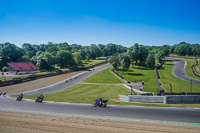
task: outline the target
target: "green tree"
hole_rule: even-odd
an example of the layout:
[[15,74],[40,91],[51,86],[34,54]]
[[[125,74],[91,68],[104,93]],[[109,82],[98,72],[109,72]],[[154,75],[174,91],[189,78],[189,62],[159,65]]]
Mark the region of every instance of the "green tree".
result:
[[48,52],[42,52],[37,58],[37,66],[42,70],[49,70],[53,69],[52,65],[53,65],[55,60],[54,56],[50,53]]
[[81,52],[75,52],[74,54],[73,52],[73,57],[76,64],[77,65],[79,66],[82,65],[82,57],[80,53]]
[[148,53],[148,48],[146,46],[140,45],[139,48],[139,58],[140,62],[145,62],[149,52]]
[[8,70],[8,69],[5,65],[2,69],[3,72],[7,72]]
[[29,56],[27,55],[23,55],[25,56],[22,56],[21,60],[24,62],[31,62],[31,60]]
[[115,55],[111,57],[110,61],[110,65],[111,63],[113,67],[115,70],[118,70],[119,66],[120,68],[120,63],[119,56],[120,55],[116,54]]
[[56,57],[56,61],[58,65],[62,68],[66,68],[68,66],[69,67],[73,65],[74,61],[72,55],[69,51],[68,51],[61,50],[57,52]]
[[119,57],[120,65],[123,69],[123,72],[125,70],[126,72],[129,68],[131,63],[130,56],[129,58],[128,54],[124,53],[125,54],[120,54]]
[[23,50],[24,50],[26,55],[30,57],[28,58],[32,58],[36,53],[38,49],[35,49],[37,48],[32,45],[28,43],[24,43],[22,46]]
[[147,58],[145,62],[145,65],[149,67],[154,67],[155,63],[155,55],[152,53],[150,53]]
[[163,51],[159,51],[159,52],[155,54],[157,55],[155,55],[158,62],[161,63],[163,58],[165,57],[165,52]]

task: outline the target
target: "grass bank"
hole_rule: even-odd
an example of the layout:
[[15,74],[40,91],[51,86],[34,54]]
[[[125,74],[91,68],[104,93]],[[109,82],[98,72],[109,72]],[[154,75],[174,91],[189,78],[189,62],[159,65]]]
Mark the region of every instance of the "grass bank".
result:
[[152,68],[147,67],[143,66],[136,66],[136,65],[132,68],[131,66],[128,71],[126,71],[122,72],[122,69],[119,69],[118,73],[131,82],[134,82],[132,81],[136,80],[136,82],[140,82],[144,81],[144,91],[148,92],[152,92],[156,93],[156,89],[158,85],[157,86],[156,75],[155,70]]
[[[197,76],[193,74],[191,67],[191,66],[196,64],[196,61],[193,59],[188,59],[184,58],[184,59],[187,63],[186,67],[185,65],[186,74],[190,77],[200,80],[200,77]],[[198,67],[195,69],[199,70],[198,69],[200,70]]]
[[99,72],[84,80],[84,82],[95,83],[123,83],[122,81],[111,72],[111,68],[112,67],[108,68]]
[[[169,84],[173,85],[172,86],[173,93],[174,92],[190,92],[191,84],[191,83],[185,80],[179,78],[173,75],[175,74],[173,74],[174,68],[174,61],[172,60],[166,60],[165,63],[159,71],[161,79],[160,80],[162,84],[162,86],[167,90],[165,91],[170,92],[170,86]],[[193,83],[192,86],[192,92],[200,92],[200,85]]]

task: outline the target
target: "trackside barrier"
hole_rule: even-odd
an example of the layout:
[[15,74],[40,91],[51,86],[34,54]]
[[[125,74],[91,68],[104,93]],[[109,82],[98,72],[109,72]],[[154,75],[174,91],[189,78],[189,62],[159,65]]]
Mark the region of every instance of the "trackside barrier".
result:
[[184,104],[199,103],[200,103],[200,95],[196,95],[195,97],[195,95],[191,96],[191,95],[184,96],[180,95],[182,96],[165,96],[165,104],[181,104],[179,103]]
[[139,103],[137,102],[142,103],[164,103],[164,98],[166,97],[162,96],[142,96],[130,95],[126,96],[122,95],[119,95],[119,100],[126,102],[135,102]]
[[131,82],[129,81],[119,74],[113,69],[111,70],[118,76],[126,82],[129,83]]
[[[152,92],[146,92],[135,89],[132,87],[132,89],[133,91],[138,93],[141,94],[150,94],[154,95],[154,93]],[[124,83],[124,87],[125,87],[131,90],[131,87],[125,84]]]
[[200,95],[186,96],[177,95],[175,96],[144,96],[128,95],[118,95],[119,100],[126,102],[141,103],[155,103],[172,104],[195,104],[200,103]]
[[199,77],[200,77],[200,76],[195,68],[196,65],[197,67],[198,63],[198,62],[196,58],[195,57],[196,64],[191,66],[191,67],[193,74]]

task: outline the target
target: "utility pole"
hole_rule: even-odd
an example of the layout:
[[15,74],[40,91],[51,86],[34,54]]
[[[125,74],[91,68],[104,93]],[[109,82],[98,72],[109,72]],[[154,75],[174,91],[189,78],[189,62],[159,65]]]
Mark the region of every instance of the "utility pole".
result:
[[170,83],[170,95],[172,95],[172,85]]
[[191,80],[191,84],[190,93],[192,93],[192,78]]
[[131,87],[131,96],[132,94],[132,85]]
[[180,94],[181,92],[181,79],[180,81]]

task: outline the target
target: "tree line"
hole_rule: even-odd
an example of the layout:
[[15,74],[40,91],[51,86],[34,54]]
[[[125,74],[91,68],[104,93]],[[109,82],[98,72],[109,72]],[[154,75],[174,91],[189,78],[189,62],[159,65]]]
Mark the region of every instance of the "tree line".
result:
[[153,67],[158,64],[162,62],[163,58],[171,54],[176,54],[182,56],[191,56],[200,57],[200,44],[190,44],[185,42],[181,42],[172,46],[168,45],[158,46],[148,46],[140,45],[136,43],[129,48],[125,47],[121,45],[110,43],[106,45],[102,44],[92,44],[89,46],[83,46],[76,44],[71,44],[71,45],[66,42],[62,43],[56,43],[50,42],[46,44],[42,44],[38,45],[35,44],[25,43],[20,48],[14,44],[8,42],[6,43],[0,43],[0,71],[5,65],[6,67],[8,62],[31,62],[38,66],[42,70],[49,70],[54,69],[54,65],[56,64],[62,68],[70,67],[75,66],[82,66],[82,60],[96,59],[96,57],[107,56],[112,56],[111,61],[114,68],[117,69],[121,66],[123,70],[127,70],[131,64],[132,68],[134,64],[141,63],[149,67]]
[[131,47],[126,50],[128,51],[120,54],[115,54],[111,59],[111,64],[112,64],[114,69],[118,70],[119,67],[122,67],[122,71],[130,69],[129,68],[131,64],[132,68],[134,64],[138,64],[139,63],[148,67],[152,67],[159,66],[163,59],[170,54],[175,54],[181,56],[191,56],[200,57],[200,45],[198,44],[190,44],[185,42],[181,42],[178,44],[176,44],[172,46],[167,45],[159,46],[146,46],[140,45],[137,43],[133,44],[135,45]]
[[69,45],[69,44],[65,42],[63,43],[54,43],[50,42],[46,44],[41,44],[39,45],[27,43],[24,43],[21,48],[17,46],[14,44],[8,42],[6,43],[1,43],[0,46],[0,70],[7,65],[8,62],[31,62],[38,66],[41,70],[49,70],[54,69],[54,65],[56,64],[62,68],[70,67],[75,66],[82,66],[82,60],[85,60],[96,59],[96,57],[107,56],[112,55],[115,53],[122,53],[127,51],[127,48],[116,44],[110,43],[106,45],[101,44],[95,45],[97,44],[92,44],[89,46],[82,46],[77,44],[73,44]]

